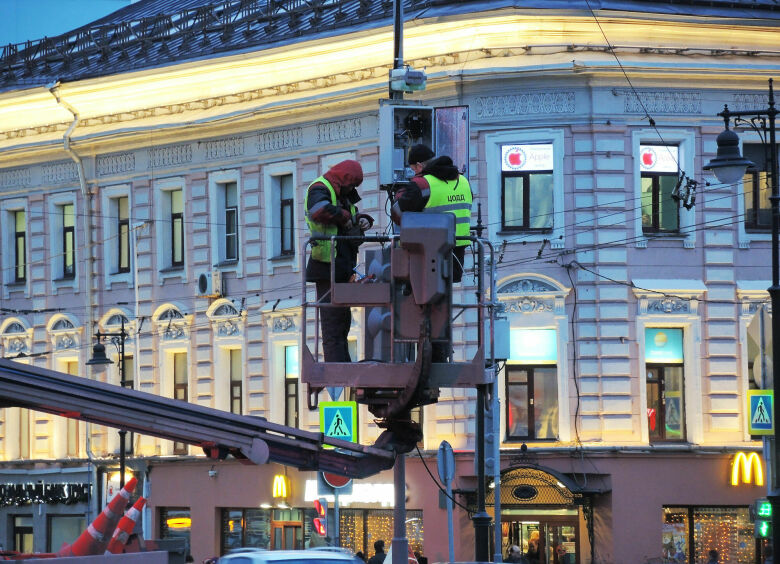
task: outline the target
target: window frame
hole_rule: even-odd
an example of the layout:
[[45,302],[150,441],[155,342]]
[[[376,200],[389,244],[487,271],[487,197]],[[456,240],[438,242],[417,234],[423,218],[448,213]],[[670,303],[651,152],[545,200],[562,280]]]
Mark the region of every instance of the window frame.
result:
[[[300,369],[296,372],[294,376],[290,376],[291,372],[287,362],[287,357],[288,349],[293,347],[297,349],[295,353],[300,354],[300,349],[298,344],[286,344],[282,346],[284,383],[284,413],[283,424],[290,427],[298,428],[301,420],[300,399]],[[294,413],[290,413],[291,400],[295,408]]]
[[127,197],[128,209],[128,216],[131,216],[134,204],[130,183],[106,187],[101,190],[101,207],[103,219],[103,231],[104,235],[103,252],[103,264],[106,289],[110,289],[114,283],[125,283],[128,288],[134,287],[135,283],[133,273],[134,262],[135,258],[132,246],[132,233],[128,222],[128,257],[129,269],[120,271],[119,257],[118,253],[120,236],[118,229],[119,216],[117,206],[117,199]]
[[[59,206],[62,216],[62,238],[61,242],[62,246],[62,278],[69,280],[74,279],[76,270],[75,266],[76,262],[75,229],[75,203],[65,203]],[[66,225],[66,219],[67,217],[66,210],[69,206],[71,209],[72,225]],[[68,261],[68,255],[70,252],[70,261]]]
[[[189,402],[189,354],[185,351],[174,351],[171,359],[172,367],[172,376],[173,392],[172,399]],[[179,441],[173,441],[173,455],[186,455],[188,452],[187,444]],[[177,359],[181,354],[184,359],[184,367],[183,382],[177,380],[180,375],[177,369],[178,364]],[[184,397],[180,398],[178,392],[182,392]]]
[[[293,256],[295,252],[295,187],[292,173],[276,176],[279,182],[279,191],[280,201],[279,212],[280,216],[279,237],[279,257]],[[289,178],[291,194],[289,198],[285,198],[284,190],[285,192],[284,179]],[[285,210],[289,210],[290,224],[286,226],[285,215]]]
[[[558,427],[554,437],[536,437],[536,428],[534,382],[534,371],[540,369],[551,370],[555,376],[556,384],[555,399],[560,413],[558,382],[558,364],[535,364],[507,363],[505,369],[506,373],[504,379],[506,404],[504,412],[504,416],[507,423],[504,441],[508,442],[529,440],[538,441],[558,441],[560,436],[560,418],[557,414]],[[528,419],[528,435],[512,435],[509,425],[509,416],[511,407],[510,396],[510,388],[523,385],[519,383],[510,383],[510,371],[526,371],[528,380],[525,382]]]
[[[641,172],[641,179],[651,179],[651,226],[642,225],[642,231],[645,236],[654,237],[668,235],[680,236],[681,232],[680,228],[681,224],[680,212],[682,208],[680,201],[676,201],[676,228],[672,229],[663,229],[660,227],[661,205],[661,178],[674,178],[675,183],[679,177],[677,173],[663,172]],[[640,198],[640,208],[644,208]]]
[[[115,211],[116,227],[116,235],[117,268],[116,273],[129,273],[132,267],[130,236],[130,201],[129,196],[121,196],[112,199],[112,216]],[[126,205],[127,209],[123,216],[123,201]]]
[[[229,381],[229,412],[236,414],[242,414],[244,405],[243,390],[243,362],[241,349],[228,349]],[[238,374],[236,374],[235,366],[236,362],[238,365]],[[238,411],[235,410],[235,402],[238,401]],[[236,361],[235,355],[238,357]]]
[[[171,228],[170,237],[171,249],[170,264],[172,268],[184,267],[185,246],[184,241],[184,193],[182,188],[167,191],[166,195],[170,200],[170,222]],[[181,198],[181,211],[174,211],[174,194],[180,194]],[[180,257],[177,261],[177,250]],[[179,237],[177,246],[177,231]]]
[[[299,248],[298,226],[304,216],[295,213],[297,209],[302,209],[306,186],[299,186],[300,178],[298,173],[296,161],[285,161],[265,165],[262,170],[262,179],[265,226],[265,254],[267,258],[265,262],[265,274],[272,274],[277,270],[299,272],[301,267]],[[282,226],[280,177],[290,175],[292,179],[292,223],[290,227],[292,240],[292,252],[287,254],[282,253],[281,236]]]
[[[771,172],[768,168],[769,160],[769,143],[762,143],[744,142],[742,146],[742,154],[747,158],[753,160],[754,165],[758,164],[762,166],[748,167],[740,183],[740,199],[744,209],[744,221],[742,225],[746,234],[771,235],[772,224],[771,211],[771,200],[767,199],[767,205],[766,212],[769,217],[766,225],[759,224],[756,218],[760,215],[760,211],[764,209],[760,205],[760,189],[756,191],[756,186],[762,183],[760,181],[763,175],[764,183],[771,197],[771,187],[769,183]],[[745,181],[746,177],[751,177],[751,182],[753,187],[751,207],[746,206],[746,199]],[[761,156],[762,162],[756,164],[754,154],[764,150]],[[776,143],[776,158],[780,159],[780,143]],[[753,212],[754,220],[749,223],[750,212]]]
[[640,165],[640,145],[659,145],[676,146],[678,150],[678,168],[692,177],[695,170],[696,142],[696,137],[693,131],[679,129],[660,129],[660,133],[663,137],[663,144],[659,138],[659,130],[655,128],[645,128],[632,131],[631,157],[633,161],[634,205],[628,208],[633,208],[634,216],[634,243],[637,248],[647,248],[650,241],[661,239],[681,239],[684,248],[695,248],[698,231],[695,227],[695,221],[696,205],[689,210],[678,204],[678,233],[666,232],[660,234],[648,233],[643,229],[641,200],[642,196],[642,173]]
[[[548,241],[551,249],[563,249],[566,245],[564,194],[565,175],[564,177],[565,138],[564,129],[537,128],[533,129],[518,129],[497,133],[493,133],[485,135],[485,145],[487,168],[487,191],[497,201],[501,201],[502,206],[490,206],[488,210],[488,238],[493,239],[507,239],[508,243],[521,242],[526,243]],[[501,167],[502,145],[520,145],[543,144],[553,144],[552,193],[552,227],[548,229],[520,230],[504,230],[503,225],[503,210],[504,187]],[[476,197],[480,191],[479,183],[476,178],[471,185]],[[535,173],[544,171],[527,171]]]
[[[668,363],[659,363],[647,362],[645,366],[645,380],[647,403],[647,409],[649,409],[650,395],[647,388],[650,381],[648,376],[651,371],[656,371],[658,375],[655,380],[658,386],[658,396],[655,398],[658,405],[656,419],[656,428],[663,431],[659,433],[654,433],[650,427],[648,421],[648,439],[651,444],[666,443],[686,443],[688,431],[686,423],[685,410],[685,378],[684,363],[680,364]],[[681,423],[682,429],[680,438],[670,438],[666,436],[666,385],[666,369],[679,368],[682,372],[681,377],[681,386],[680,395],[681,403],[680,407],[681,413]]]
[[[241,224],[243,210],[242,203],[242,178],[239,170],[223,170],[209,173],[209,191],[211,251],[211,263],[223,272],[235,272],[237,278],[243,278],[242,254],[240,250],[245,230]],[[226,187],[235,184],[235,206],[227,206],[227,191]],[[235,257],[227,258],[227,248],[228,236],[233,236],[235,247]],[[236,230],[229,233],[227,229],[228,212],[235,218],[230,220]]]
[[[27,274],[28,264],[27,255],[28,251],[27,238],[27,211],[23,209],[11,211],[13,215],[14,253],[13,283],[21,285],[26,283],[28,278]],[[21,218],[24,223],[24,228],[21,232],[19,229],[20,213],[25,215]],[[20,242],[21,244],[21,253],[20,250]]]

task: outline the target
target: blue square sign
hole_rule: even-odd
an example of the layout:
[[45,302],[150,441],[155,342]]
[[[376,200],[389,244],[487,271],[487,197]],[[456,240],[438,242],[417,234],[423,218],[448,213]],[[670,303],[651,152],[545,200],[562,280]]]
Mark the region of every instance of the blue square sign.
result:
[[748,390],[748,427],[750,435],[774,435],[774,421],[773,390]]

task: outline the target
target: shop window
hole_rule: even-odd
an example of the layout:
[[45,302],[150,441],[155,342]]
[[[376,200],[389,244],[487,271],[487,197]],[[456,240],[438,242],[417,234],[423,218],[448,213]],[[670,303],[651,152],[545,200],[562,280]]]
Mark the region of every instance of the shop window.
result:
[[33,521],[32,516],[26,515],[22,516],[12,516],[13,530],[13,546],[12,550],[22,553],[33,553]]
[[743,178],[743,188],[745,219],[745,229],[749,232],[768,232],[771,228],[771,207],[769,198],[771,194],[770,173],[768,165],[769,161],[769,144],[751,144],[745,143],[743,147],[743,155],[755,165],[748,168]]
[[284,425],[291,427],[297,428],[299,423],[299,380],[298,345],[290,345],[284,347],[285,399],[285,406]]
[[86,528],[86,521],[84,515],[48,515],[47,552],[55,552],[61,548],[63,544],[71,544]]
[[556,331],[552,329],[512,329],[510,333],[510,346],[511,356],[505,369],[506,375],[506,440],[549,439],[556,439],[558,435],[559,411],[558,407],[557,342]]
[[189,555],[191,544],[191,512],[190,508],[182,507],[161,507],[159,509],[160,539],[184,539],[185,547],[184,553]]
[[647,328],[645,337],[646,383],[648,430],[650,442],[669,441],[686,441],[683,352],[683,329],[659,328]]
[[[341,508],[339,521],[340,545],[353,553],[360,551],[367,556],[372,556],[374,552],[373,544],[377,540],[381,539],[385,541],[385,551],[389,549],[393,536],[393,509],[351,509]],[[423,528],[423,510],[406,510],[406,535],[410,548],[414,551],[423,552],[424,533]]]
[[241,349],[232,349],[229,351],[230,371],[230,412],[236,414],[242,414],[243,388],[243,377],[241,353]]
[[298,550],[304,548],[303,522],[304,510],[288,508],[289,509],[274,509],[273,512],[271,549],[276,550]]
[[242,547],[253,547],[267,549],[271,547],[271,537],[272,511],[268,509],[251,509],[229,508],[221,510],[221,530],[220,555],[227,553],[231,549]]
[[644,234],[678,233],[680,229],[680,203],[672,197],[679,175],[679,150],[677,146],[663,145],[640,145],[641,201],[642,227]]
[[526,144],[522,145],[501,145],[502,231],[550,231],[553,226],[553,144]]
[[690,563],[708,561],[708,552],[713,549],[718,551],[719,562],[738,563],[749,563],[756,562],[756,540],[753,534],[753,524],[749,518],[748,507],[712,507],[670,506],[663,508],[662,543],[661,552],[665,561]]

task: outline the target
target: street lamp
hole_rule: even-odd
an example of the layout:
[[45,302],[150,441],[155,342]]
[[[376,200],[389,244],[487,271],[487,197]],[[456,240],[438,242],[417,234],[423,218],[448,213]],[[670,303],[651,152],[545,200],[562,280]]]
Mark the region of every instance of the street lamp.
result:
[[[119,332],[95,332],[96,341],[93,347],[93,356],[86,364],[92,366],[103,367],[114,363],[106,356],[105,345],[101,342],[106,337],[117,349],[118,355],[120,387],[126,387],[125,370],[125,341],[128,335],[125,330],[124,317],[121,317],[121,327]],[[119,488],[123,488],[125,484],[125,475],[126,435],[127,431],[123,429],[118,430],[120,446],[120,481]]]
[[772,475],[771,486],[768,498],[772,507],[772,534],[773,553],[778,555],[778,544],[780,544],[780,485],[777,480],[780,475],[780,451],[778,447],[778,423],[780,416],[777,393],[780,388],[780,270],[778,236],[780,228],[780,189],[778,185],[778,154],[776,142],[776,118],[778,111],[775,107],[773,88],[773,80],[769,79],[768,107],[764,109],[750,110],[730,111],[727,106],[717,115],[724,119],[726,129],[717,138],[717,156],[702,168],[712,170],[719,181],[725,184],[734,184],[740,180],[751,162],[740,155],[738,135],[729,129],[729,122],[734,117],[734,125],[747,125],[759,134],[762,144],[766,147],[768,142],[768,159],[771,187],[770,201],[772,222],[771,227],[772,283],[768,290],[770,296],[772,311],[772,357],[774,361],[772,379],[775,394],[773,402],[773,412],[775,439],[771,455]]

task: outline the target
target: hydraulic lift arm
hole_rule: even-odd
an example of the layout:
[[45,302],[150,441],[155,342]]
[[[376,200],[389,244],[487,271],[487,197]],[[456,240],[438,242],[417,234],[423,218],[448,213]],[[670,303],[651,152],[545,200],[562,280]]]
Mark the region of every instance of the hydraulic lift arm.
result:
[[305,470],[320,470],[355,478],[365,478],[393,466],[395,454],[390,451],[331,438],[321,433],[314,433],[271,423],[260,417],[235,414],[186,402],[37,367],[0,358],[0,407],[21,407],[199,446],[212,458],[221,458],[229,454],[256,464],[275,462]]

